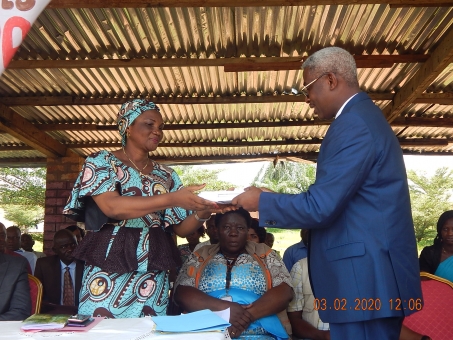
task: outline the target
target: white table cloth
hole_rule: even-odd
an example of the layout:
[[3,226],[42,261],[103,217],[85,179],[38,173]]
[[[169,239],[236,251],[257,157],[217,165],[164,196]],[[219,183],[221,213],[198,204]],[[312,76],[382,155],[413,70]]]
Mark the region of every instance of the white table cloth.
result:
[[117,339],[126,340],[145,340],[149,339],[162,340],[172,339],[215,340],[225,339],[224,334],[219,332],[198,333],[161,334],[153,331],[154,323],[150,318],[135,318],[133,319],[105,319],[88,332],[49,332],[27,333],[21,331],[20,328],[23,322],[17,321],[4,321],[0,322],[0,339],[17,340],[43,339],[82,340],[113,340]]

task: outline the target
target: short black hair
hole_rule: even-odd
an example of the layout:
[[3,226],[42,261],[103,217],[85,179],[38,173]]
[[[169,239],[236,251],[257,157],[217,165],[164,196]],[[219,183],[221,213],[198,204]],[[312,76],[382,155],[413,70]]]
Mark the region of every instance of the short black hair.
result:
[[204,226],[203,224],[202,226],[197,229],[197,233],[202,237],[205,235],[206,231],[205,227]]
[[435,239],[434,240],[434,244],[441,245],[442,239],[441,232],[443,227],[447,221],[448,220],[453,218],[453,210],[448,210],[441,214],[438,220],[437,225],[437,235]]
[[240,208],[237,210],[229,211],[225,213],[222,214],[218,213],[215,216],[215,226],[218,227],[221,220],[224,216],[232,214],[238,214],[244,218],[246,222],[247,228],[250,228],[252,219],[249,212],[242,208]]
[[259,220],[254,218],[253,218],[251,223],[251,227],[256,233],[259,239],[259,243],[264,243],[266,239],[266,233],[267,233],[265,228],[259,226]]
[[76,225],[71,225],[65,228],[66,229],[72,232],[76,231],[78,229],[82,238],[86,237],[85,236],[85,231],[84,229],[79,227]]

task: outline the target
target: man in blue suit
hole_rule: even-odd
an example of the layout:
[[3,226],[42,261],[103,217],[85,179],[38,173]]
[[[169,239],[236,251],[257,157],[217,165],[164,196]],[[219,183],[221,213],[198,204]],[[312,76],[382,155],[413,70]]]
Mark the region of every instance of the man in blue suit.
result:
[[315,305],[323,321],[330,323],[332,340],[398,339],[404,316],[411,314],[422,308],[421,293],[417,253],[406,173],[401,150],[397,138],[380,110],[365,93],[360,91],[354,58],[345,50],[333,46],[316,52],[302,64],[305,87],[302,91],[306,96],[306,101],[320,119],[334,119],[322,143],[318,158],[316,180],[307,192],[296,195],[270,193],[255,187],[248,188],[245,193],[234,199],[232,203],[251,211],[259,210],[260,226],[311,229],[311,242],[314,246],[309,252],[309,267],[313,291],[316,298]]

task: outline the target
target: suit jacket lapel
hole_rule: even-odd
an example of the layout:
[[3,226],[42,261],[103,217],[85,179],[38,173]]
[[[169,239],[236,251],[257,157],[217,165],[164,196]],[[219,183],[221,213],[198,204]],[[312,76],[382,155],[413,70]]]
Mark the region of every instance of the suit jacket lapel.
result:
[[6,261],[5,256],[7,256],[8,255],[0,254],[0,289],[1,289],[4,278],[6,275],[8,269],[9,263],[10,262]]
[[79,302],[79,295],[81,288],[83,274],[84,268],[84,262],[76,260],[75,280],[75,295],[76,293],[75,300],[76,306],[78,306]]
[[60,258],[56,255],[55,255],[51,270],[52,271],[48,274],[52,276],[53,278],[54,273],[58,273],[57,280],[54,280],[55,284],[55,290],[56,294],[54,295],[58,296],[58,304],[60,304],[61,300],[61,293],[62,295],[61,288],[62,272]]

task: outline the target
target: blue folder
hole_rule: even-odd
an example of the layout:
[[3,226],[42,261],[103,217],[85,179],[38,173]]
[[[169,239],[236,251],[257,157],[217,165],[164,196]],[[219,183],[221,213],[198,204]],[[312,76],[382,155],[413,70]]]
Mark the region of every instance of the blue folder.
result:
[[208,309],[176,316],[160,316],[152,317],[153,322],[156,324],[156,330],[162,332],[195,332],[218,331],[222,331],[231,325],[223,319],[210,310]]

